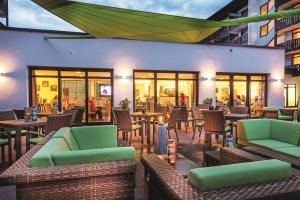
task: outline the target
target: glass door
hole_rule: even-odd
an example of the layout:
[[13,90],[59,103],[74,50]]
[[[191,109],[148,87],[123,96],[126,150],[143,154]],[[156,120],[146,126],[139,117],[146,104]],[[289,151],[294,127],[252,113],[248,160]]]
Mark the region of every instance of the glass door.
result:
[[224,108],[225,109],[230,106],[230,77],[227,75],[217,75],[216,80],[216,99],[217,105]]
[[263,109],[264,106],[265,108],[265,96],[266,90],[265,77],[263,76],[251,76],[250,89],[250,103],[251,115],[256,117],[260,116]]
[[185,105],[190,108],[190,107],[194,107],[198,105],[196,105],[197,99],[197,86],[196,88],[197,83],[196,78],[197,80],[197,75],[195,74],[185,73],[181,73],[179,74],[178,75],[178,99],[178,105]]
[[233,92],[234,98],[233,105],[236,106],[246,106],[247,92],[247,77],[245,76],[234,76],[233,81]]

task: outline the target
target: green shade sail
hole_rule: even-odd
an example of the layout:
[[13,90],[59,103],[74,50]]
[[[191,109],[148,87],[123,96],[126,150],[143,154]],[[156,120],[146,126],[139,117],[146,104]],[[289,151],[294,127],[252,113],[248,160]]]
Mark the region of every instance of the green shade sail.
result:
[[[285,11],[274,13],[270,13],[263,15],[218,21],[198,19],[154,13],[132,10],[85,3],[75,1],[61,0],[31,0],[59,17],[87,33],[91,36],[97,38],[116,38],[151,41],[171,42],[184,43],[198,43],[217,31],[223,27],[231,26],[248,23],[275,19],[293,16],[300,15],[300,9]],[[59,39],[59,37],[52,37],[55,39]],[[87,39],[91,37],[83,37]]]

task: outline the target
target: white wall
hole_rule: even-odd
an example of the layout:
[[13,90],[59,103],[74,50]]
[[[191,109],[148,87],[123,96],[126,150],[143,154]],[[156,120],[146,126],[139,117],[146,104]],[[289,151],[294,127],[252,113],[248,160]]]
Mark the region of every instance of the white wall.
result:
[[[226,46],[180,44],[123,40],[106,39],[56,40],[44,40],[44,36],[51,34],[43,33],[36,33],[12,31],[0,31],[0,68],[6,75],[0,79],[0,110],[8,110],[14,108],[20,108],[28,104],[28,74],[27,65],[48,66],[79,67],[100,68],[113,68],[115,76],[114,83],[114,104],[117,105],[122,98],[128,97],[132,99],[133,94],[132,73],[132,69],[160,70],[199,71],[202,77],[213,79],[207,80],[200,79],[199,85],[199,98],[200,102],[205,98],[210,96],[215,97],[215,83],[214,79],[217,72],[269,73],[272,79],[284,79],[284,50],[278,49],[255,48]],[[274,82],[269,82],[269,105],[283,106],[284,102],[283,95],[283,83]],[[122,80],[120,76],[128,76],[129,80]]]

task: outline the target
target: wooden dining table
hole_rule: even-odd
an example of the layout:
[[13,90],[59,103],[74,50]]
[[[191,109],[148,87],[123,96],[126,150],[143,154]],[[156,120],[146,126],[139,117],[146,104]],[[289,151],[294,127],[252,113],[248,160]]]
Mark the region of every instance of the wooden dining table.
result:
[[150,145],[150,137],[151,133],[150,131],[151,119],[155,117],[158,117],[163,115],[163,113],[153,112],[141,113],[143,112],[133,112],[129,115],[132,115],[130,116],[134,118],[137,119],[135,118],[144,119],[145,121],[145,131],[147,139],[147,145]]
[[22,135],[21,130],[24,129],[29,128],[33,128],[43,126],[47,124],[47,118],[43,117],[42,118],[38,118],[37,121],[33,121],[25,122],[25,119],[11,120],[0,121],[0,127],[6,128],[10,130],[14,130],[16,131],[15,142],[16,159],[20,158],[22,156],[21,139]]
[[37,113],[39,117],[49,117],[51,115],[61,115],[64,113],[62,112],[53,113],[49,112],[51,113],[47,112],[41,112]]
[[247,119],[251,116],[248,114],[243,114],[231,113],[229,114],[225,114],[224,116],[226,120],[232,120],[234,121],[243,119]]

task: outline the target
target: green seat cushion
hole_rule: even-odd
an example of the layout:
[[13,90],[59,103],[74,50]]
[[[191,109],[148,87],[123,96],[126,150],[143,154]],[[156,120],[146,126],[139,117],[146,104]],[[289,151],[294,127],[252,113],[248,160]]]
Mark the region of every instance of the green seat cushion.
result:
[[69,127],[65,127],[60,129],[54,134],[53,138],[64,138],[69,147],[72,151],[75,150],[79,150],[79,147]]
[[142,126],[139,124],[133,124],[132,126],[132,130],[140,129]]
[[272,110],[270,111],[274,110],[278,111],[278,116],[281,116],[282,114],[279,107],[264,107],[263,110]]
[[110,148],[117,147],[117,130],[116,126],[111,125],[107,125],[105,126],[97,126],[79,127],[75,127],[71,128],[71,131],[77,143],[80,150],[96,149],[105,148]]
[[296,146],[298,147],[279,148],[275,149],[275,151],[289,155],[293,156],[300,159],[300,147]]
[[237,137],[240,138],[245,141],[255,140],[268,139],[270,138],[270,119],[252,119],[248,120],[239,120],[237,123]]
[[34,167],[44,167],[55,166],[54,163],[52,159],[52,153],[55,152],[70,151],[70,149],[69,147],[63,138],[52,138],[37,152],[35,153],[31,159],[31,166]]
[[290,164],[286,162],[281,161],[272,159],[273,160],[267,160],[235,164],[226,165],[211,167],[192,169],[189,173],[188,177],[188,181],[195,187],[203,191],[207,191],[217,189],[246,185],[267,182],[279,180],[288,178],[292,176],[292,169]]
[[[11,130],[13,131],[10,131],[10,133],[12,136],[16,135],[16,131],[15,130]],[[21,134],[24,134],[29,131],[25,130],[21,130]]]
[[8,139],[6,139],[0,138],[0,145],[4,145],[8,144]]
[[43,141],[44,139],[44,137],[38,136],[39,137],[30,138],[29,141],[30,144],[37,144]]
[[132,147],[119,147],[117,148],[110,148],[98,149],[84,150],[65,152],[56,152],[52,154],[54,163],[56,165],[62,165],[77,164],[90,163],[105,162],[119,160],[135,160],[136,158],[136,152],[134,148]]
[[295,147],[296,145],[291,144],[275,140],[269,139],[265,139],[263,140],[255,140],[247,141],[251,144],[267,148],[272,149],[282,148],[291,147]]
[[271,120],[271,139],[276,140],[287,143],[291,144],[298,145],[300,138],[300,123],[296,123],[287,121],[277,120]]
[[279,120],[283,120],[292,121],[293,120],[293,116],[281,115],[279,115],[278,118]]
[[226,126],[225,128],[225,132],[227,132],[231,131],[231,126]]

